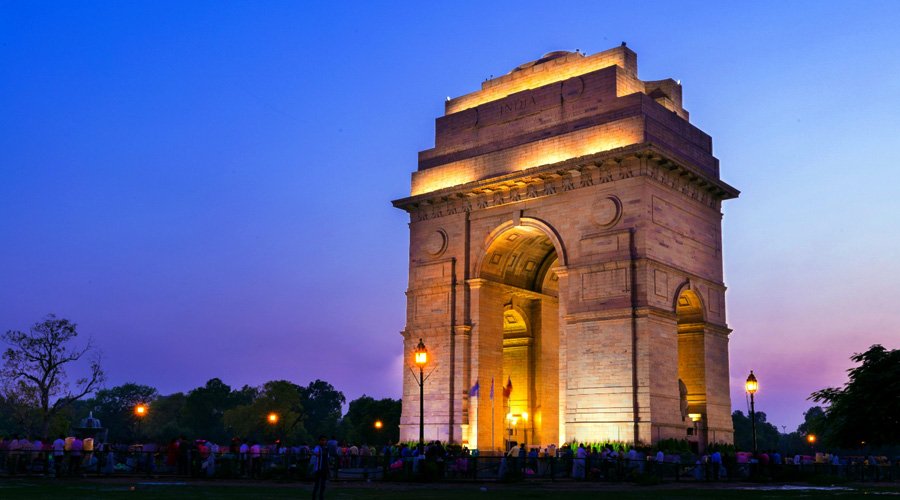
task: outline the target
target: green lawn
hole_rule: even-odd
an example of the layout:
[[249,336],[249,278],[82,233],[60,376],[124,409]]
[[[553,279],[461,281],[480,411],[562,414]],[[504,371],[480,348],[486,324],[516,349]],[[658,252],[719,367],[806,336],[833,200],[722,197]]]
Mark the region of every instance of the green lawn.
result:
[[[847,499],[865,496],[872,499],[872,493],[900,497],[900,487],[857,487],[850,490],[777,490],[743,489],[738,485],[714,485],[706,487],[694,487],[690,485],[670,484],[657,486],[609,485],[593,483],[573,483],[465,484],[329,483],[326,498],[333,499],[451,499],[455,500],[502,499],[527,499],[594,498],[602,495],[616,500],[641,499],[737,499],[744,498],[765,499],[838,497]],[[310,484],[172,482],[158,481],[26,480],[2,479],[0,483],[0,498],[52,499],[56,500],[73,498],[134,499],[200,498],[219,499],[247,499],[308,498],[311,492]],[[759,488],[748,484],[745,488]]]

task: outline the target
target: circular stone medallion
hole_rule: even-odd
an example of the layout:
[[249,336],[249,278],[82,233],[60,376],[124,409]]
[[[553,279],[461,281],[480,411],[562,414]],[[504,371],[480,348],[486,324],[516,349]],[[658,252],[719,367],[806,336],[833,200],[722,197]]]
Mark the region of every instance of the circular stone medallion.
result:
[[615,196],[610,196],[599,199],[594,205],[592,211],[593,222],[598,225],[606,227],[614,225],[619,219],[621,215],[621,203]]
[[447,249],[447,238],[446,233],[442,230],[438,230],[431,233],[426,239],[423,247],[426,252],[432,256],[439,256]]

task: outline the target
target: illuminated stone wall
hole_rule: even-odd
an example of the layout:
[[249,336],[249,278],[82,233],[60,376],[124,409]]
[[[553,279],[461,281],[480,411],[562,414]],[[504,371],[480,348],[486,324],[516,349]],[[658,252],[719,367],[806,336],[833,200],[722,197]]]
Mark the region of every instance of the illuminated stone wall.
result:
[[[505,447],[507,437],[528,443],[544,445],[577,439],[653,442],[665,438],[687,438],[699,443],[732,441],[728,384],[728,330],[725,315],[721,243],[721,202],[739,193],[721,180],[710,137],[688,122],[689,115],[681,106],[681,86],[673,80],[643,81],[637,78],[637,56],[624,45],[598,54],[554,53],[483,84],[482,90],[448,101],[445,116],[437,118],[435,148],[421,152],[409,197],[393,203],[410,213],[410,260],[407,319],[403,335],[406,360],[421,337],[431,353],[425,390],[425,438],[459,442],[485,450]],[[401,439],[417,439],[419,427],[418,384],[405,367]],[[508,378],[513,381],[512,397],[505,401],[502,389]],[[468,390],[478,381],[480,396],[470,399]],[[514,420],[518,429],[511,437],[506,430]],[[492,378],[496,388],[493,402],[489,396]]]

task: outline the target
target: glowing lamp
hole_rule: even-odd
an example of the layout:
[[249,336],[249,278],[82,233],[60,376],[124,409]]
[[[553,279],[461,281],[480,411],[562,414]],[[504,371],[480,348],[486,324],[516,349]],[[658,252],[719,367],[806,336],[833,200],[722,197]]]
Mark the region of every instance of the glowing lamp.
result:
[[134,407],[134,412],[136,416],[141,418],[147,415],[148,409],[146,405],[144,404],[139,404]]
[[424,382],[425,378],[424,373],[424,368],[428,360],[427,350],[421,337],[420,340],[414,351],[414,363],[419,369],[419,376],[417,381],[420,390],[419,421],[419,443],[424,445]]
[[758,382],[752,370],[746,381],[745,387],[747,394],[755,394],[758,390]]
[[416,365],[420,367],[424,367],[427,363],[427,350],[421,337],[420,340],[414,351],[414,360]]
[[689,413],[688,416],[693,422],[698,422],[701,420],[702,414],[698,413]]
[[756,426],[755,405],[754,396],[758,389],[758,382],[752,370],[746,380],[745,387],[746,391],[749,395],[750,399],[750,414],[753,443],[753,451],[754,457],[757,453],[757,443]]
[[374,423],[374,428],[377,429],[382,429],[383,425],[383,422],[380,420],[376,420]]
[[807,441],[811,444],[815,443],[816,441],[816,436],[813,434],[808,434],[807,437]]
[[274,425],[275,423],[276,425],[279,420],[279,416],[276,412],[272,412],[268,414],[267,419],[268,423]]

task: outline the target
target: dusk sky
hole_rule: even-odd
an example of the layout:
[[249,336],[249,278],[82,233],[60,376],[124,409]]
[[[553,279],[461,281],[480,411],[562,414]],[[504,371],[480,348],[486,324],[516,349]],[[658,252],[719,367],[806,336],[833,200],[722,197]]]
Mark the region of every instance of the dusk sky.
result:
[[641,79],[680,78],[692,122],[712,136],[723,179],[742,191],[740,198],[725,202],[723,223],[733,407],[747,412],[742,383],[752,368],[761,382],[756,405],[775,424],[795,430],[814,390],[844,383],[850,356],[876,343],[900,348],[900,177],[893,149],[900,141],[900,2],[757,2],[729,5],[686,2],[390,2],[0,2],[0,330],[26,329],[50,312],[74,320],[102,351],[109,387],[131,381],[157,387],[162,394],[189,390],[216,376],[235,387],[284,378],[303,385],[317,378],[328,380],[351,399],[363,395],[399,398],[401,390],[408,254],[408,216],[389,202],[407,196],[418,151],[433,147],[434,119],[443,113],[444,99],[477,90],[482,82],[553,50],[601,51],[624,42],[637,53]]

